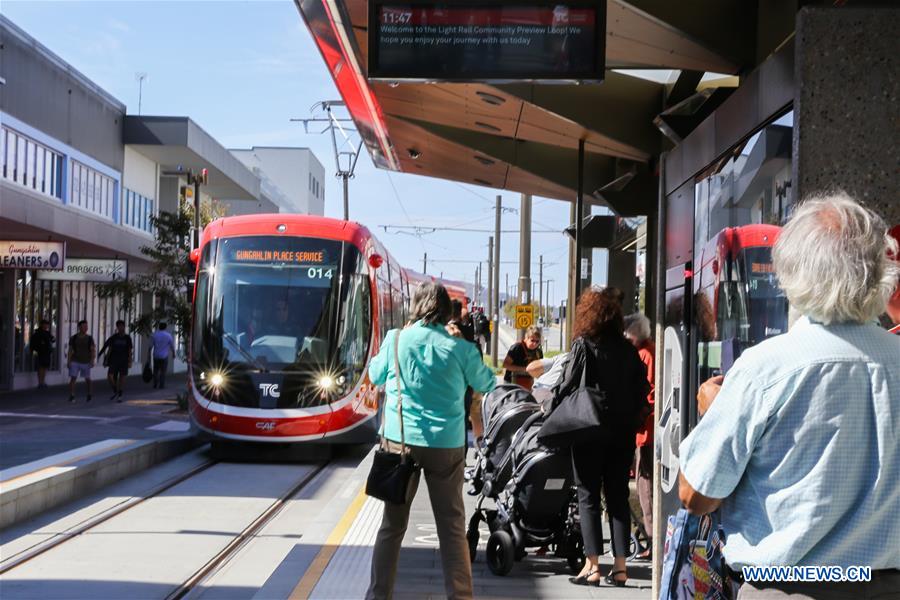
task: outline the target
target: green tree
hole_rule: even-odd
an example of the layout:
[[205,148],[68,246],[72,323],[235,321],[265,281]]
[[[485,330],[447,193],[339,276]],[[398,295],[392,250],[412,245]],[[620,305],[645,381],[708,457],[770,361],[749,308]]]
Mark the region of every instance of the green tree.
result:
[[150,219],[156,235],[155,245],[141,247],[141,252],[150,262],[150,270],[127,280],[121,280],[97,285],[97,295],[101,298],[114,298],[118,300],[122,311],[130,313],[135,306],[138,297],[145,294],[157,299],[154,308],[147,307],[128,325],[131,331],[144,335],[152,333],[154,324],[165,320],[172,328],[172,332],[185,340],[190,327],[191,311],[189,284],[194,272],[189,256],[192,219],[190,214],[183,210],[177,213],[161,212]]

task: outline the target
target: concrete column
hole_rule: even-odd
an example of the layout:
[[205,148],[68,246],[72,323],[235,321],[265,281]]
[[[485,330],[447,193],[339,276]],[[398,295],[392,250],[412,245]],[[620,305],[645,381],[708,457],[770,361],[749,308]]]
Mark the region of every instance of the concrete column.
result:
[[[532,301],[530,269],[531,253],[532,207],[532,196],[527,194],[522,194],[520,212],[520,237],[519,270],[517,303],[526,304]],[[518,340],[523,340],[525,329],[519,329],[517,333]]]
[[[575,293],[576,279],[579,268],[575,250],[575,241],[570,237],[569,240],[569,265],[567,297],[566,302],[565,335],[565,342],[564,347],[560,350],[566,350],[571,346],[572,340],[572,335],[573,311],[575,303]],[[574,224],[576,220],[576,206],[573,201],[570,205],[570,222]]]
[[882,215],[890,225],[900,223],[900,204],[897,200],[897,166],[900,162],[900,139],[897,135],[897,116],[896,100],[900,94],[900,55],[896,36],[900,28],[900,7],[873,8],[805,6],[798,12],[796,26],[793,150],[794,198],[803,199],[818,193],[841,189]]
[[15,276],[18,270],[8,270],[0,271],[0,390],[12,389],[14,373],[15,319],[14,309],[15,305]]
[[635,291],[636,256],[634,252],[618,250],[609,250],[608,259],[607,281],[609,286],[616,287],[624,293],[623,310],[626,315],[635,312],[635,305],[634,301]]

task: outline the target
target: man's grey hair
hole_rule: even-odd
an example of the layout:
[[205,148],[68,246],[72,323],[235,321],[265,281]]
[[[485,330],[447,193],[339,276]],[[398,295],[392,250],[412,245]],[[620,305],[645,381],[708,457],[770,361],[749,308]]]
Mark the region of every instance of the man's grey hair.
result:
[[859,204],[843,191],[815,197],[801,203],[780,233],[773,251],[773,263],[779,282],[789,301],[800,313],[825,324],[848,322],[864,323],[874,319],[884,312],[887,301],[896,286],[900,266],[888,256],[889,251],[895,253],[897,244],[888,234],[885,222],[877,215]]
[[634,313],[624,317],[624,332],[626,336],[632,337],[639,343],[643,342],[651,337],[651,328],[650,321],[643,313]]
[[436,324],[445,325],[450,318],[452,311],[451,301],[448,293],[444,286],[435,282],[423,282],[416,289],[413,295],[409,317],[411,322],[422,321],[426,324]]

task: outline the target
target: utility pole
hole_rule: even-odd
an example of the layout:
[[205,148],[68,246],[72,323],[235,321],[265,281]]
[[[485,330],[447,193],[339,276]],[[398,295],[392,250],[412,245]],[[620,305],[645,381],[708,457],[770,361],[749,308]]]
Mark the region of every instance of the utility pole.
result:
[[478,266],[476,266],[474,273],[473,282],[472,303],[477,305],[478,287]]
[[544,297],[543,288],[543,256],[539,254],[539,295],[538,312],[542,319],[544,315],[543,310],[543,301]]
[[494,313],[493,318],[496,323],[494,332],[492,336],[492,346],[491,350],[493,367],[497,369],[498,361],[498,345],[500,324],[499,323],[499,286],[500,248],[501,244],[500,239],[501,228],[502,196],[496,195],[495,222],[494,268]]
[[505,282],[506,298],[508,302],[508,300],[510,296],[509,279],[508,274],[509,276],[509,272],[505,273]]
[[[354,145],[351,140],[351,135],[355,130],[345,128],[343,123],[353,123],[351,118],[337,118],[332,111],[333,107],[346,107],[345,103],[339,100],[317,102],[310,110],[312,111],[318,108],[326,112],[326,117],[318,117],[303,119],[289,119],[293,121],[303,123],[305,131],[309,134],[309,123],[327,123],[326,127],[317,133],[331,132],[336,170],[335,176],[342,179],[343,189],[343,220],[349,220],[349,179],[354,177],[355,169],[363,141],[361,137],[358,143]],[[342,137],[339,147],[338,134]]]
[[148,74],[145,72],[138,72],[134,75],[139,84],[139,90],[138,115],[141,116],[142,98],[142,90],[143,82],[148,78]]
[[193,185],[194,219],[194,225],[192,234],[192,248],[199,248],[200,244],[201,229],[200,208],[200,184],[208,185],[208,170],[204,168],[196,173],[191,170],[187,170],[186,178],[189,185]]
[[427,251],[423,256],[423,274],[427,274]]
[[[487,288],[487,298],[488,318],[493,326],[493,279],[493,250],[494,240],[493,236],[489,236],[488,253],[488,258],[487,265],[488,269]],[[496,332],[492,332],[492,339]]]
[[482,285],[482,263],[480,260],[476,268],[476,274],[475,297],[475,304],[480,305],[481,294],[480,293]]

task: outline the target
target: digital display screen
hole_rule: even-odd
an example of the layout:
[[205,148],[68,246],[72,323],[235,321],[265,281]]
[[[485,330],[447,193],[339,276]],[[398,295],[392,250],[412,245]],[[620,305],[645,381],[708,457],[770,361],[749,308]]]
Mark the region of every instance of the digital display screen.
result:
[[369,79],[445,81],[529,81],[554,80],[602,81],[604,70],[606,1],[540,2],[515,2],[507,4],[477,4],[473,2],[388,2],[370,0],[368,73]]
[[314,264],[320,264],[324,262],[324,257],[325,253],[322,251],[303,251],[281,250],[251,249],[239,249],[237,248],[232,250],[231,262],[241,262],[264,263],[270,262],[287,263]]

